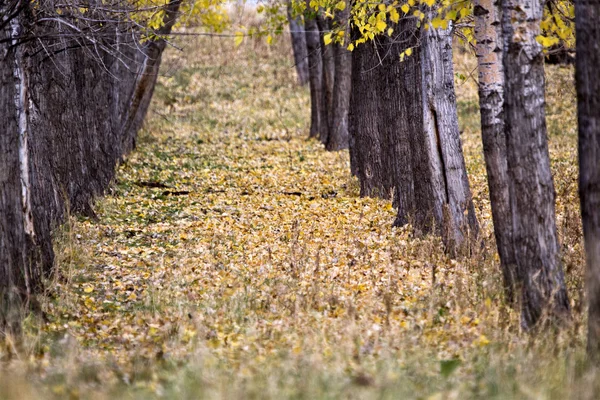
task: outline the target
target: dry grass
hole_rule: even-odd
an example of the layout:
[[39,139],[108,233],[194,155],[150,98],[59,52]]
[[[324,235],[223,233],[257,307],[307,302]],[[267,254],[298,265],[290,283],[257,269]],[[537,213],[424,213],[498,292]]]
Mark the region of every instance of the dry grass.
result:
[[[100,221],[72,220],[57,244],[60,274],[45,305],[48,322],[28,321],[31,346],[4,367],[11,379],[0,383],[0,398],[48,397],[71,398],[339,398],[592,398],[598,387],[595,372],[586,370],[583,355],[585,321],[582,315],[582,247],[576,191],[575,122],[571,69],[549,69],[549,129],[558,200],[559,225],[574,313],[573,323],[567,329],[533,338],[519,330],[518,315],[503,304],[478,130],[477,99],[472,80],[457,86],[464,149],[485,245],[468,259],[449,260],[436,237],[414,239],[409,229],[390,229],[395,214],[387,201],[357,198],[357,184],[349,175],[347,153],[326,153],[318,143],[306,140],[309,108],[307,89],[297,87],[287,44],[282,42],[272,47],[252,41],[237,49],[228,40],[201,38],[168,55],[147,129],[141,136],[138,149],[120,169],[112,193],[95,205]],[[457,55],[457,70],[466,75],[474,69],[469,55]],[[160,182],[169,188],[139,186],[144,182]]]

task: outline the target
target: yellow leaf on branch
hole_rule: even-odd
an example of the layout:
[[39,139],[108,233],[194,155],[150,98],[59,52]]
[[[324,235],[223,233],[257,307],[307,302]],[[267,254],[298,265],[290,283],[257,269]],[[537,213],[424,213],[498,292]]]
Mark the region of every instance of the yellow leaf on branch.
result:
[[234,42],[236,46],[240,46],[242,43],[244,39],[244,36],[243,32],[239,32],[239,31],[235,33],[235,35]]

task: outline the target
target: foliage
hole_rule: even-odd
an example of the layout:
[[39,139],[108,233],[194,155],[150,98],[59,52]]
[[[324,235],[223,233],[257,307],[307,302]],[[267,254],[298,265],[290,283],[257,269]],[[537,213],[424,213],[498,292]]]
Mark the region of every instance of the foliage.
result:
[[225,7],[225,0],[190,0],[183,2],[181,9],[182,16],[179,20],[179,26],[200,26],[208,31],[220,33],[230,26],[231,21]]
[[575,49],[575,26],[574,5],[574,1],[558,1],[548,1],[544,10],[543,18],[541,24],[542,33],[537,38],[539,42],[543,45],[545,49],[560,47],[573,50]]
[[[452,27],[462,44],[468,43],[474,44],[473,2],[465,0],[407,0],[379,1],[357,0],[353,5],[349,23],[359,31],[360,37],[353,42],[348,44],[348,49],[353,50],[357,45],[373,39],[378,35],[393,35],[395,25],[402,18],[414,18],[418,20],[417,27],[424,23],[424,28],[445,29]],[[558,44],[569,49],[574,49],[574,3],[570,0],[554,0],[546,3],[543,21],[541,23],[542,33],[537,40],[546,48],[554,47]],[[295,12],[301,14],[321,13],[324,17],[333,19],[335,13],[339,10],[344,10],[347,2],[343,0],[311,0],[307,3],[303,0],[293,0]],[[343,36],[349,31],[346,26],[334,26],[333,32],[325,34],[325,45],[335,40],[342,43],[349,40]]]
[[[103,40],[105,35],[101,34],[102,28],[111,25],[118,26],[120,31],[131,34],[130,30],[136,30],[141,36],[141,42],[159,36],[159,30],[164,22],[165,8],[170,0],[112,0],[96,4],[83,0],[67,0],[59,2],[48,0],[34,0],[32,4],[38,21],[52,21],[58,23],[60,27],[72,31],[65,37],[71,37],[75,33],[81,41],[88,41],[94,44]],[[229,16],[224,6],[226,0],[182,0],[179,10],[180,14],[177,26],[199,26],[210,32],[223,32],[230,24]]]

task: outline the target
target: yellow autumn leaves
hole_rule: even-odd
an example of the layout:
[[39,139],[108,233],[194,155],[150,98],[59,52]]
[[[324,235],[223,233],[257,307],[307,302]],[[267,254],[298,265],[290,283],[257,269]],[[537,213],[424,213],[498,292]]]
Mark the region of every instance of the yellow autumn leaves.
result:
[[[376,36],[382,34],[392,35],[394,27],[389,25],[398,23],[402,15],[410,15],[416,17],[419,21],[418,25],[425,22],[425,28],[448,29],[451,23],[458,23],[457,27],[461,32],[459,41],[475,42],[471,21],[473,9],[473,3],[468,1],[444,0],[410,0],[406,2],[395,1],[389,4],[359,0],[354,3],[351,14],[351,24],[359,30],[361,37],[348,44],[347,48],[352,51],[356,46],[371,40]],[[553,9],[545,8],[543,20],[541,26],[543,33],[538,37],[538,41],[546,48],[562,43],[570,49],[574,46],[573,11],[573,3],[568,0],[560,0]],[[343,10],[346,5],[345,1],[332,2],[328,0],[311,0],[308,7],[314,12],[322,12],[325,17],[332,18],[336,10]],[[324,38],[326,44],[347,42],[343,35],[347,27],[334,26],[333,32],[325,33]],[[294,8],[297,13],[302,14],[307,10],[304,1],[294,1]],[[401,58],[408,55],[404,54]]]

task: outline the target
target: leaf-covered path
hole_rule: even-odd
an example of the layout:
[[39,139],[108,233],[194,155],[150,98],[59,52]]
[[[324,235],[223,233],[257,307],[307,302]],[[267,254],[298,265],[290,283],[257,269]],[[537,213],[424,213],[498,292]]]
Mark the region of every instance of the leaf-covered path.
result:
[[[73,220],[63,232],[58,253],[61,274],[54,286],[54,300],[46,305],[49,322],[44,329],[62,340],[46,353],[45,374],[54,378],[57,393],[89,391],[107,394],[132,389],[142,397],[151,393],[178,396],[268,397],[295,396],[363,396],[356,388],[365,386],[371,395],[413,393],[420,388],[432,393],[446,385],[437,363],[479,351],[504,332],[494,328],[509,312],[499,305],[499,278],[492,255],[485,249],[462,262],[446,259],[437,238],[413,239],[408,229],[390,229],[395,215],[388,201],[358,198],[357,183],[350,177],[346,152],[326,153],[316,141],[307,141],[308,92],[295,85],[294,71],[283,43],[268,49],[257,43],[236,49],[223,41],[204,39],[182,52],[171,51],[160,81],[152,115],[135,151],[120,168],[113,191],[95,205],[98,220]],[[485,234],[489,235],[489,219],[484,206],[485,182],[477,145],[465,144]]]

